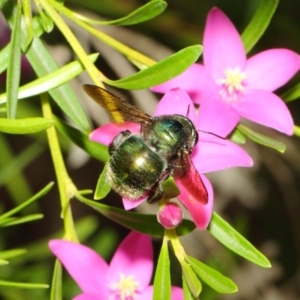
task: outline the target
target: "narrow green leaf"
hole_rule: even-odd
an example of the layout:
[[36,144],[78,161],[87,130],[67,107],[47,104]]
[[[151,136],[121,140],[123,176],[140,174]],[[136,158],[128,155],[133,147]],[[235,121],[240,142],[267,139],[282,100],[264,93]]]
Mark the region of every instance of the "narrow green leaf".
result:
[[16,13],[11,39],[11,46],[10,50],[11,50],[8,63],[6,83],[7,97],[7,118],[15,118],[17,107],[17,99],[18,89],[20,81],[21,65],[21,3],[19,0],[16,5]]
[[295,86],[291,88],[283,94],[281,95],[281,99],[287,103],[298,99],[299,97],[300,99],[300,83],[299,83],[295,85]]
[[24,18],[26,30],[26,39],[25,46],[23,49],[24,53],[26,51],[33,38],[32,18],[31,9],[31,1],[29,0],[22,0]]
[[54,121],[43,118],[41,118],[35,117],[37,118],[15,119],[10,119],[0,118],[0,132],[3,132],[11,134],[30,134],[39,132],[44,130],[48,128],[53,125]]
[[248,241],[232,227],[216,213],[214,212],[208,228],[208,231],[220,242],[225,246],[234,252],[252,262],[262,267],[267,268],[271,267],[269,260]]
[[269,25],[275,11],[280,0],[261,0],[257,9],[252,19],[246,28],[241,36],[247,53],[251,50],[263,34]]
[[47,185],[41,190],[29,199],[23,203],[19,205],[11,210],[5,213],[0,216],[0,220],[3,220],[15,214],[23,209],[35,201],[47,194],[52,187],[54,183],[52,182],[51,182]]
[[[0,186],[4,185],[8,186],[12,193],[16,187],[12,184],[17,184],[18,188],[22,187],[22,201],[23,203],[24,196],[30,197],[31,194],[30,189],[27,185],[26,179],[22,175],[22,170],[29,164],[39,155],[40,155],[45,148],[38,141],[26,148],[18,155],[13,157],[10,153],[10,148],[8,148],[5,139],[1,138],[0,139],[1,152],[0,161]],[[20,196],[16,197],[20,199]]]
[[237,128],[235,128],[235,129],[231,135],[230,136],[230,140],[238,144],[245,144],[246,142],[246,138],[241,131]]
[[198,59],[202,52],[203,47],[200,45],[195,45],[183,49],[176,53],[164,59],[152,66],[146,69],[142,70],[135,74],[126,78],[114,81],[110,80],[105,81],[110,85],[125,89],[145,89],[162,83],[169,80],[185,71],[186,69]]
[[[127,211],[113,207],[105,205],[101,203],[85,199],[81,199],[79,200],[91,207],[103,215],[112,220],[130,229],[153,236],[158,237],[164,237],[164,229],[157,221],[156,215],[144,214],[140,214],[135,212]],[[176,228],[177,235],[184,235],[190,232],[195,229],[195,225],[192,221],[188,220],[183,220],[181,224]]]
[[89,139],[88,135],[70,126],[58,118],[55,118],[55,125],[59,132],[61,133],[68,138],[78,146],[84,150],[90,155],[95,158],[103,162],[107,162],[108,161],[110,157],[108,151],[108,147],[99,143],[94,142],[90,140]]
[[10,263],[6,260],[0,259],[0,265],[7,265]]
[[[80,61],[74,61],[70,63],[53,72],[35,80],[19,88],[18,95],[18,99],[22,99],[43,93],[49,91],[54,88],[58,87],[74,78],[84,71],[84,68]],[[94,63],[99,55],[98,53],[89,55],[90,60]],[[5,93],[0,95],[0,103],[5,103],[7,95]]]
[[[50,95],[59,106],[71,119],[81,130],[86,131],[90,131],[90,126],[86,116],[75,94],[71,88],[69,84],[66,83],[58,87],[49,91]],[[26,54],[26,56],[37,75],[41,77],[58,70],[58,67],[52,57],[39,38],[35,37],[34,38]]]
[[251,129],[245,126],[246,125],[239,124],[237,127],[243,134],[247,136],[252,140],[257,143],[276,150],[282,153],[284,153],[286,149],[286,146],[282,143],[271,138],[262,134],[258,133]]
[[300,127],[295,125],[294,128],[294,135],[300,137]]
[[110,191],[111,190],[111,186],[109,184],[106,179],[106,173],[107,165],[106,163],[102,172],[99,177],[96,188],[95,192],[94,197],[95,200],[99,200],[105,198]]
[[31,214],[33,215],[28,215],[23,217],[15,218],[7,218],[4,220],[0,220],[0,226],[3,227],[12,226],[21,224],[34,221],[39,220],[43,218],[43,214]]
[[191,292],[187,284],[186,280],[184,276],[182,276],[182,282],[183,288],[184,300],[196,300],[200,298],[198,298],[196,299],[192,293]]
[[12,282],[8,281],[0,280],[0,286],[12,287],[17,288],[33,289],[37,289],[44,288],[42,289],[49,288],[49,286],[48,284],[30,283]]
[[188,263],[189,263],[196,274],[207,284],[215,290],[220,293],[225,293],[225,294],[238,292],[237,291],[238,289],[236,285],[230,278],[226,277],[217,271],[201,262],[190,256],[186,256],[185,258]]
[[183,276],[192,294],[197,299],[202,290],[202,285],[200,281],[191,267],[191,266],[184,261],[181,261],[180,263],[182,268]]
[[1,251],[0,254],[0,259],[9,259],[14,258],[21,255],[25,254],[28,251],[25,249],[9,249],[11,250]]
[[[10,41],[0,52],[0,74],[5,70],[7,69],[8,65],[9,58],[10,54],[11,43]],[[44,30],[43,29],[39,18],[38,17],[34,17],[32,21],[32,25],[35,36],[37,36],[37,37],[43,34]],[[26,44],[27,41],[23,41],[23,38],[22,41],[22,48],[25,48]],[[24,27],[23,32],[27,29],[25,28]],[[24,47],[23,45],[24,43]]]
[[0,74],[5,70],[7,69],[8,65],[9,58],[11,51],[11,43],[8,43],[0,52]]
[[58,261],[60,260],[56,260],[55,263],[53,275],[52,279],[51,290],[50,300],[61,300],[63,299],[62,294],[62,267],[60,262]]
[[78,19],[85,22],[90,24],[107,25],[118,25],[123,26],[136,24],[147,21],[155,17],[160,14],[166,9],[167,5],[168,4],[164,1],[158,0],[152,0],[131,13],[125,17],[114,20],[108,21],[101,21],[90,19],[78,14],[74,13],[73,15]]
[[157,264],[154,281],[154,286],[153,299],[158,300],[166,300],[171,299],[171,288],[170,267],[170,262],[168,248],[168,242],[166,236],[163,240],[163,242]]
[[52,18],[45,12],[41,9],[39,9],[39,13],[38,17],[40,18],[42,26],[43,26],[43,30],[48,33],[49,33],[53,30],[54,26],[54,22]]

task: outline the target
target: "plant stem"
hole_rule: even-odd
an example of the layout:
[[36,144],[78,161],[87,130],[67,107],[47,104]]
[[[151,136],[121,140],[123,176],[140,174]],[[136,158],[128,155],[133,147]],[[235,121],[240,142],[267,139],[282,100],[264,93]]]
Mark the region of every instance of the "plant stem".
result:
[[71,47],[77,55],[95,84],[99,86],[104,87],[101,80],[102,76],[101,72],[100,72],[90,60],[88,56],[73,33],[61,17],[52,6],[57,6],[55,1],[48,1],[52,3],[50,5],[47,0],[38,0],[47,12],[66,39],[69,43]]
[[[58,184],[59,191],[62,210],[62,216],[64,224],[65,234],[65,238],[74,242],[78,241],[77,235],[75,230],[74,225],[70,204],[70,200],[77,191],[75,186],[69,176],[66,169],[62,155],[57,135],[56,130],[54,126],[47,129],[47,134],[49,146]],[[48,119],[54,120],[49,100],[48,95],[45,93],[41,94],[43,116]]]
[[53,0],[48,0],[55,9],[63,14],[72,21],[76,24],[104,42],[108,45],[117,50],[125,55],[129,58],[149,67],[153,65],[157,62],[156,61],[125,45],[114,39],[108,35],[104,33],[98,29],[79,19],[73,14],[73,12],[62,5],[60,3]]

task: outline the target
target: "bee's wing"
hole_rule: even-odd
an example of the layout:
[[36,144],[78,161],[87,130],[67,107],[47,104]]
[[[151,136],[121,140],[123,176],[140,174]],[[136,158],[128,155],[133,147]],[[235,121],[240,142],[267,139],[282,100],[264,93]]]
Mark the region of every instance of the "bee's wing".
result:
[[143,125],[147,125],[151,120],[151,116],[145,113],[134,106],[128,103],[123,99],[115,95],[100,87],[93,85],[86,85],[82,85],[86,93],[96,102],[108,111],[110,118],[112,122],[126,122],[126,121],[130,122],[139,123]]
[[181,181],[184,185],[191,196],[195,199],[203,204],[207,204],[208,200],[208,194],[204,184],[197,170],[191,160],[190,156],[186,151],[182,151],[179,159],[181,160],[181,165],[184,166],[183,169],[183,175],[180,179]]

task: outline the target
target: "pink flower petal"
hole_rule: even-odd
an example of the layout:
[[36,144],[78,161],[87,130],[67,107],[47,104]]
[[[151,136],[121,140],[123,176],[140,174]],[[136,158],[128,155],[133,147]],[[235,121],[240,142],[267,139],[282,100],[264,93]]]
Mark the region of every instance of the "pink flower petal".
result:
[[108,267],[107,263],[95,252],[91,249],[83,245],[63,240],[51,240],[49,243],[49,248],[61,262],[69,273],[79,286],[83,292],[88,293],[94,293],[98,295],[103,295],[107,300],[108,298],[107,279]]
[[179,287],[173,286],[172,287],[172,295],[171,299],[174,300],[180,300],[184,299],[183,293],[183,289]]
[[253,165],[253,161],[246,151],[236,144],[228,140],[220,138],[211,134],[207,133],[199,132],[200,141],[194,149],[192,156],[193,162],[197,170],[201,173],[206,173],[220,170],[228,168],[240,166],[245,167],[250,167]]
[[104,297],[99,294],[101,293],[95,294],[91,294],[83,293],[85,294],[81,294],[72,299],[73,300],[102,300],[107,298],[104,298]]
[[126,276],[130,276],[133,275],[135,280],[139,282],[142,292],[149,284],[151,279],[153,268],[153,251],[151,242],[151,238],[149,236],[132,231],[122,242],[119,246],[112,259],[108,273],[109,283],[118,282],[120,277],[119,274],[122,273]]
[[180,115],[186,116],[193,122],[195,121],[196,117],[195,111],[194,109],[194,105],[189,96],[184,90],[177,88],[176,88],[167,92],[162,98],[158,104],[155,110],[154,116],[167,115],[179,114]]
[[176,184],[177,184],[181,192],[181,193],[178,197],[180,200],[185,206],[190,213],[193,219],[193,220],[197,227],[203,230],[208,226],[212,214],[213,204],[213,190],[211,185],[209,181],[205,176],[201,174],[201,178],[207,190],[208,194],[208,203],[205,205],[202,204],[194,198],[192,198],[185,188],[181,183],[179,179],[176,180]]
[[293,135],[293,127],[294,125],[292,117],[285,103],[276,95],[270,92],[261,90],[248,90],[247,92],[241,100],[233,104],[232,105],[235,110],[242,116],[250,120],[265,126],[272,128],[288,135]]
[[248,89],[260,89],[269,91],[273,91],[282,86],[287,82],[299,71],[300,65],[300,56],[296,53],[290,50],[286,49],[273,49],[264,51],[257,54],[248,59],[247,64],[246,70],[247,78],[246,80]]
[[232,109],[230,105],[222,101],[222,100],[218,94],[216,94],[205,98],[201,103],[198,114],[198,121],[197,128],[203,131],[213,133],[220,136],[225,137],[233,130],[239,121],[240,117],[237,112]]
[[138,200],[134,200],[136,201],[129,200],[125,198],[123,198],[122,201],[123,201],[123,205],[125,210],[130,210],[136,207],[142,203],[147,198],[145,198]]
[[153,286],[148,286],[141,294],[137,294],[136,297],[137,300],[152,300],[153,298]]
[[190,96],[195,103],[200,103],[201,98],[208,94],[212,93],[212,92],[216,91],[216,85],[214,81],[208,72],[206,68],[202,65],[194,63],[196,64],[191,65],[188,69],[178,76],[160,85],[151,88],[152,91],[161,93],[165,93],[170,90],[174,88],[180,88],[186,91]]
[[232,69],[239,67],[242,72],[244,70],[246,62],[246,55],[242,41],[238,32],[228,17],[218,8],[214,7],[210,11],[208,15],[204,32],[203,42],[204,50],[203,54],[204,64],[208,71],[216,81],[224,77],[224,71],[229,68]]
[[128,130],[133,133],[139,133],[140,131],[140,125],[138,124],[133,123],[129,123],[123,122],[125,123],[110,123],[102,126],[98,128],[91,132],[90,136],[89,134],[89,139],[95,142],[97,142],[108,146],[113,140],[116,135],[123,131]]
[[[145,289],[142,294],[138,295],[137,296],[137,300],[152,300],[153,298],[153,286],[150,286]],[[172,293],[171,300],[182,300],[184,299],[183,295],[183,291],[182,289],[178,287],[172,286],[171,289],[172,289],[171,291]]]

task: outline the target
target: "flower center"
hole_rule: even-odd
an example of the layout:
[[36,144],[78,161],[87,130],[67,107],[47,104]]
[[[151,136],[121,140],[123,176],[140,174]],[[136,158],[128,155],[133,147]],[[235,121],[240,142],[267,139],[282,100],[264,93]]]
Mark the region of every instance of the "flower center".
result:
[[131,275],[126,277],[123,273],[119,273],[120,277],[119,282],[110,284],[110,287],[113,292],[113,294],[110,298],[110,300],[132,300],[136,299],[136,293],[138,289],[140,286],[138,282],[133,279],[135,278]]
[[243,92],[245,83],[244,82],[246,78],[246,74],[245,73],[241,71],[239,67],[237,67],[233,69],[226,69],[224,73],[225,73],[225,78],[223,78],[217,81],[220,87],[219,92],[223,100],[228,103],[235,102],[239,99]]

